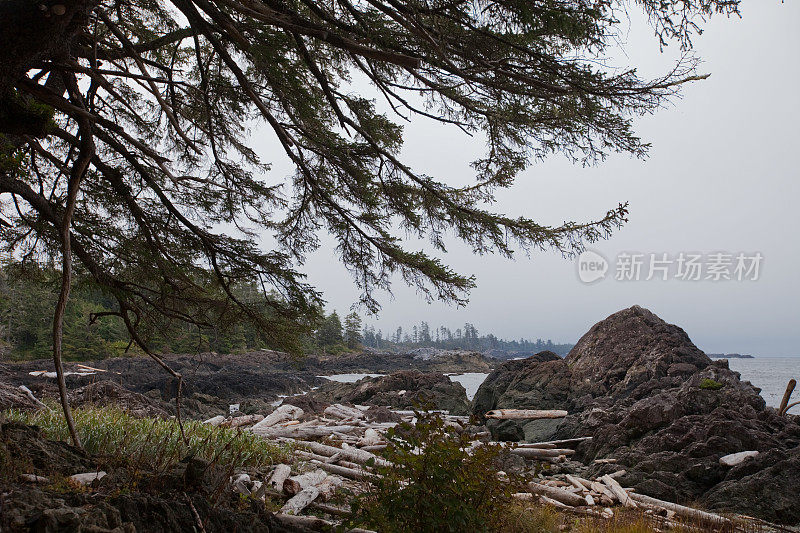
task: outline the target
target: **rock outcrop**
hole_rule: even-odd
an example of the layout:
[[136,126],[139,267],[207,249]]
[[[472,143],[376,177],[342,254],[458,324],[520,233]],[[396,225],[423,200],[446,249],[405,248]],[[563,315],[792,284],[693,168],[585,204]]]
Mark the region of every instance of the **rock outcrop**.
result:
[[[594,465],[594,474],[623,469],[628,473],[619,481],[651,496],[676,501],[700,501],[712,509],[737,511],[784,523],[800,523],[800,509],[794,498],[799,461],[800,425],[796,416],[779,416],[776,410],[766,406],[757,389],[728,368],[727,361],[713,361],[695,346],[681,328],[667,323],[651,312],[636,305],[607,317],[589,330],[562,362],[544,353],[525,360],[505,363],[489,376],[472,403],[476,416],[494,408],[565,409],[571,414],[563,421],[522,425],[507,421],[490,427],[497,437],[534,440],[590,436],[594,439],[578,447],[579,458],[586,460],[615,458],[615,465]],[[718,462],[723,455],[754,449],[761,453],[731,468]],[[769,505],[759,493],[769,485]]]
[[446,376],[437,372],[425,373],[414,370],[396,372],[386,376],[371,378],[364,378],[354,383],[329,382],[307,396],[313,399],[333,403],[344,403],[366,405],[387,406],[399,409],[410,409],[423,407],[450,411],[451,414],[464,415],[469,413],[469,404],[464,387],[460,383],[452,381]]

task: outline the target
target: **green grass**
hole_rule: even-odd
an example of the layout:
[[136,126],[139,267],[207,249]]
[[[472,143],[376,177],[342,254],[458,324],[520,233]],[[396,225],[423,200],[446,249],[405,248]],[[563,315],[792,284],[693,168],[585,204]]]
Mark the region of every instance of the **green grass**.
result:
[[[238,429],[218,428],[195,421],[185,421],[183,425],[188,444],[182,440],[178,423],[173,419],[137,418],[116,407],[88,407],[73,410],[77,432],[86,451],[91,454],[147,466],[151,470],[164,471],[189,455],[221,465],[231,465],[237,468],[259,468],[290,460],[291,450],[288,446],[275,443]],[[61,410],[54,409],[50,411],[30,411],[10,410],[5,412],[6,419],[40,427],[49,439],[70,442],[68,431]]]

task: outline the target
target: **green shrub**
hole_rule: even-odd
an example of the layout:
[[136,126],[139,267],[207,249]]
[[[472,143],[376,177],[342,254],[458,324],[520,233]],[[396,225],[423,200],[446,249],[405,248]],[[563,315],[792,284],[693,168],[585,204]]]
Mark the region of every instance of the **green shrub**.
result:
[[700,388],[704,390],[719,390],[725,385],[710,378],[706,378],[701,381]]
[[460,434],[449,428],[437,414],[418,414],[417,425],[401,424],[387,433],[389,444],[383,455],[392,465],[388,467],[376,467],[377,472],[383,476],[374,482],[372,489],[355,499],[353,525],[364,525],[383,532],[495,531],[499,529],[505,511],[512,503],[513,484],[498,480],[496,462],[503,449],[495,445],[486,445],[470,450],[470,437],[465,433]]

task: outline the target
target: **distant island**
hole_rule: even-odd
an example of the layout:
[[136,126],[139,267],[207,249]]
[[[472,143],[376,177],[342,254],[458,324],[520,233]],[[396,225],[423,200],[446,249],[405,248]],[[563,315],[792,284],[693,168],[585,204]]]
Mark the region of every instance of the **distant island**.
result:
[[731,354],[711,353],[713,354],[707,354],[710,358],[715,359],[752,359],[755,357],[749,354],[729,353]]

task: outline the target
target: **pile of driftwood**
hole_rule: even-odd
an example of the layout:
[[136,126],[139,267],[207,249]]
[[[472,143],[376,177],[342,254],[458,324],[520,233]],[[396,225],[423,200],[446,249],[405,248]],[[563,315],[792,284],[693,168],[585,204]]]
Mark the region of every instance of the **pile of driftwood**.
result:
[[[263,499],[282,499],[284,503],[276,518],[289,525],[321,530],[335,526],[336,520],[350,515],[350,510],[330,503],[338,489],[345,488],[356,492],[366,490],[370,482],[378,476],[372,467],[389,465],[388,461],[375,454],[388,445],[384,437],[386,430],[398,422],[380,423],[366,421],[367,406],[349,406],[334,404],[328,407],[321,416],[305,417],[302,409],[285,403],[268,416],[250,415],[234,417],[215,417],[205,422],[218,426],[237,427],[263,437],[292,444],[296,461],[293,465],[279,464],[264,481],[252,480],[246,473],[231,478],[233,491]],[[688,521],[698,526],[727,527],[735,528],[736,524],[726,517],[639,494],[632,489],[622,487],[616,479],[625,474],[624,470],[591,480],[568,474],[542,477],[528,483],[528,492],[515,493],[515,498],[525,501],[535,501],[554,506],[566,512],[603,519],[613,519],[615,506],[640,508],[663,528],[669,528]],[[576,453],[574,447],[591,436],[576,439],[508,445],[508,452],[532,461],[552,463],[564,462]],[[565,411],[498,410],[487,413],[487,417],[517,419],[556,418],[567,416]],[[440,413],[446,424],[466,430],[469,418]],[[488,434],[474,433],[473,447],[486,445]],[[395,411],[403,421],[414,422],[414,411]],[[329,516],[331,521],[301,514],[311,509]],[[597,462],[614,463],[613,458]],[[497,472],[501,479],[506,477],[505,472]],[[328,443],[317,442],[324,438]]]
[[529,492],[516,493],[514,497],[524,501],[536,500],[573,513],[608,519],[614,518],[613,506],[620,505],[626,508],[642,508],[646,511],[645,516],[650,516],[662,526],[670,527],[678,526],[677,519],[688,521],[699,526],[734,526],[733,521],[720,515],[657,499],[637,493],[632,489],[622,487],[616,479],[625,473],[624,469],[614,474],[604,475],[593,480],[589,480],[576,476],[566,474],[563,480],[552,478],[533,481],[528,484]]

